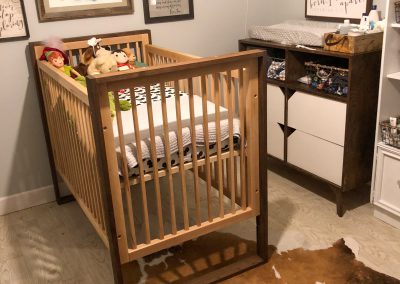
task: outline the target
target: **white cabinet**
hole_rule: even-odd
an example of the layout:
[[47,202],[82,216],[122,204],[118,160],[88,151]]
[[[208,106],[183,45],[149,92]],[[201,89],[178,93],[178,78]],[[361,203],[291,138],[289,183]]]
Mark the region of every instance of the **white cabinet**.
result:
[[400,150],[381,144],[378,145],[377,159],[376,174],[374,188],[374,200],[375,208],[374,215],[379,218],[399,228],[400,228]]
[[298,130],[288,137],[288,163],[294,165],[315,175],[323,178],[339,186],[343,185],[342,184],[343,154],[343,146],[338,145],[312,135],[303,132]]
[[267,144],[268,154],[273,156],[281,160],[284,160],[284,133],[281,126],[285,125],[284,124],[284,120],[285,98],[284,91],[280,87],[271,85],[267,85],[267,119],[268,123],[267,128]]
[[400,150],[383,143],[380,134],[380,129],[379,122],[389,119],[390,116],[400,116],[400,25],[392,25],[395,21],[395,8],[394,3],[398,0],[389,0],[387,3],[386,14],[387,24],[384,37],[379,96],[375,148],[375,156],[374,169],[371,183],[372,187],[371,200],[374,205],[374,215],[379,218],[391,224],[400,228]]
[[344,147],[346,115],[346,104],[342,102],[339,102],[320,97],[314,96],[301,92],[295,92],[289,100],[288,107],[288,126],[293,128],[326,140]]

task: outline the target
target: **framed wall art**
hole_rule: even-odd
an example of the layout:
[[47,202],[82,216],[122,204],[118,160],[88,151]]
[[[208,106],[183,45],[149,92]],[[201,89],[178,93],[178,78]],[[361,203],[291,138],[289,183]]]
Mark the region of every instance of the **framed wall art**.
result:
[[25,11],[24,6],[23,0],[0,0],[0,42],[18,40],[25,39],[29,38],[29,33]]
[[372,6],[372,0],[306,0],[305,3],[306,7],[305,12],[307,18],[315,20],[332,21],[342,21],[345,19],[349,19],[353,22],[359,22],[361,18],[363,13],[368,13]]
[[36,0],[36,3],[38,12],[39,22],[66,20],[80,18],[109,16],[133,13],[133,7],[132,0]]
[[157,23],[174,21],[187,20],[194,19],[194,15],[193,0],[143,0],[144,14],[145,24],[153,23]]

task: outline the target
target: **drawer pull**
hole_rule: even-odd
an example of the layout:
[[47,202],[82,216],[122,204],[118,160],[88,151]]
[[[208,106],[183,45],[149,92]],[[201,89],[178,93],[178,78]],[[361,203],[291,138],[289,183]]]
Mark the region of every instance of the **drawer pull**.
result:
[[397,183],[400,190],[400,180],[397,181]]

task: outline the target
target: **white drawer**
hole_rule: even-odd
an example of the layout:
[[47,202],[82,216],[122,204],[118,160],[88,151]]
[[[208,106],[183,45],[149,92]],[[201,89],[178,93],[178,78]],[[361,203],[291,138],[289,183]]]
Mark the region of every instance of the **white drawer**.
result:
[[346,104],[344,103],[318,97],[300,92],[296,92],[289,100],[288,109],[288,126],[316,136],[342,146],[344,146],[346,114]]
[[267,129],[267,148],[268,154],[273,156],[279,159],[284,160],[284,133],[277,122],[268,122]]
[[378,147],[378,157],[376,171],[376,176],[374,190],[374,203],[378,206],[400,217],[400,152],[385,146],[383,147]]
[[297,130],[288,137],[288,161],[289,163],[338,185],[341,186],[342,182],[343,154],[343,147],[298,130]]
[[268,122],[278,122],[284,124],[284,117],[285,101],[285,97],[283,92],[282,91],[279,87],[268,84],[267,87],[267,116]]

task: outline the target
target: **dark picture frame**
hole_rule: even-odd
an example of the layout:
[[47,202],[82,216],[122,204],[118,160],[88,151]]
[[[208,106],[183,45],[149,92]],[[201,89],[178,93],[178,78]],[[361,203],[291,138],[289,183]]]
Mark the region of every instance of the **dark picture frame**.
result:
[[144,15],[144,19],[146,24],[159,23],[176,21],[189,20],[194,19],[194,9],[193,0],[143,0]]
[[28,39],[30,36],[27,21],[24,4],[23,0],[0,0],[0,42],[20,40]]
[[56,0],[36,0],[36,4],[39,22],[57,21],[75,19],[94,17],[112,16],[117,15],[130,14],[134,13],[133,0],[122,0],[116,3],[110,0],[92,1],[84,0],[74,1],[70,0],[66,1]]
[[[348,19],[353,23],[359,23],[363,13],[369,13],[372,7],[373,0],[363,0],[359,1],[347,0],[331,0],[327,1],[309,0],[305,0],[305,16],[307,19],[314,20],[336,22],[343,22],[343,20]],[[353,7],[355,5],[363,5],[361,6]],[[311,8],[316,7],[316,10]]]

